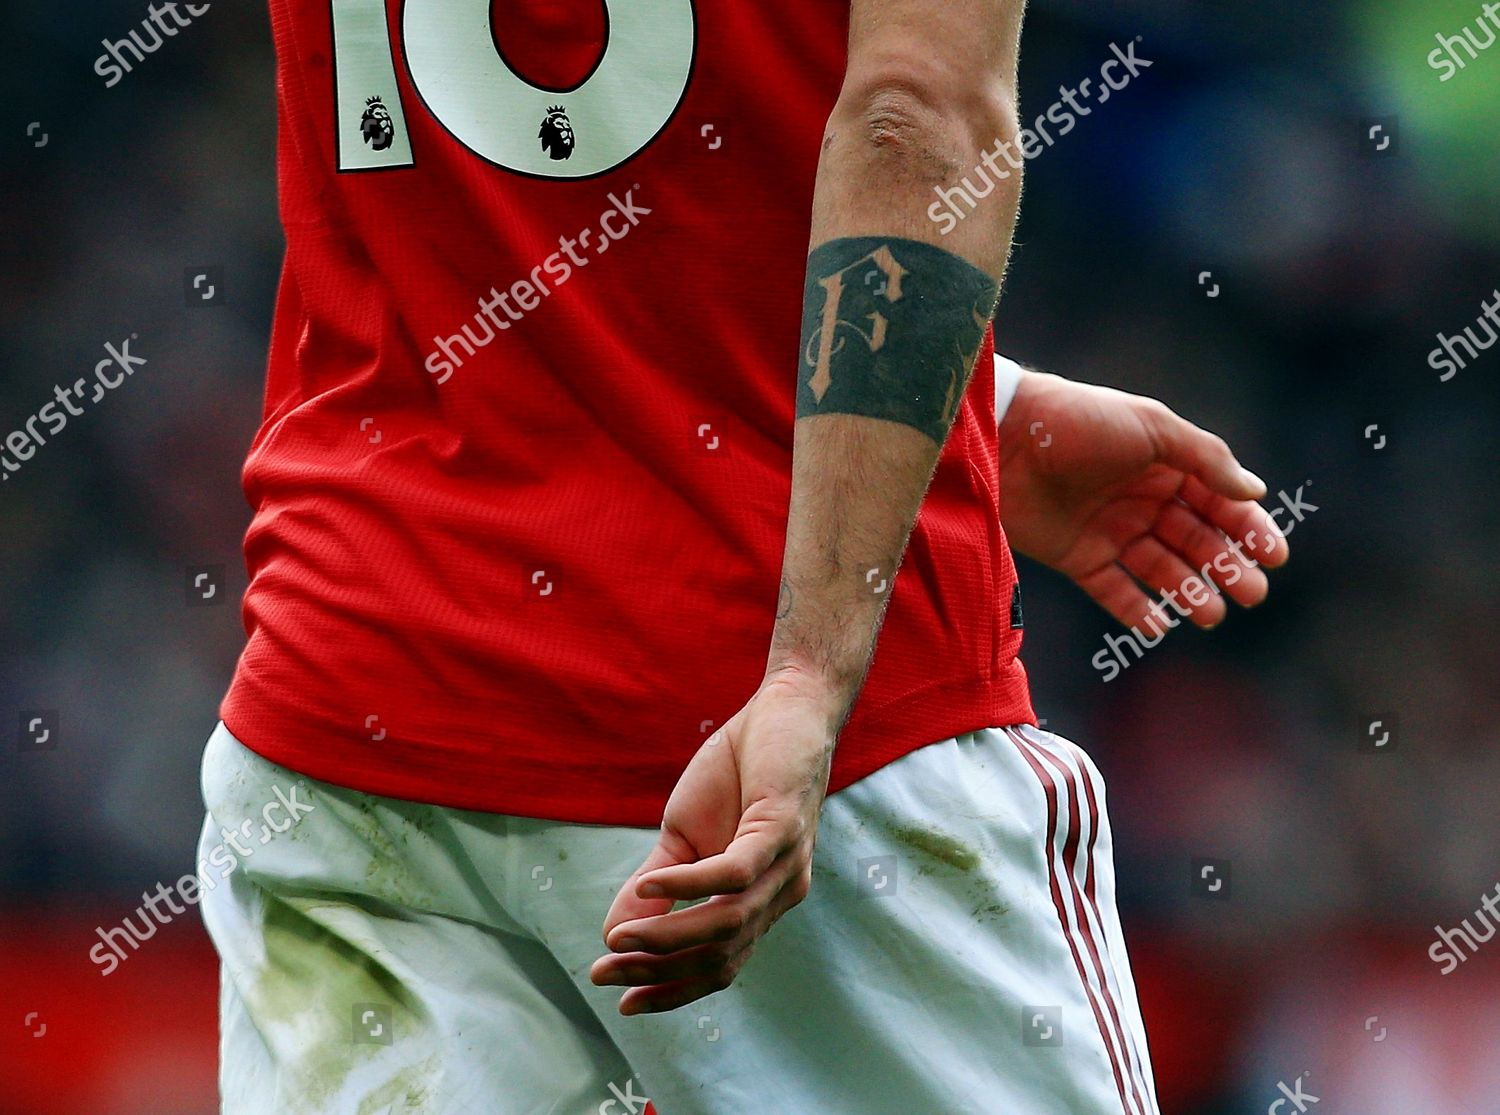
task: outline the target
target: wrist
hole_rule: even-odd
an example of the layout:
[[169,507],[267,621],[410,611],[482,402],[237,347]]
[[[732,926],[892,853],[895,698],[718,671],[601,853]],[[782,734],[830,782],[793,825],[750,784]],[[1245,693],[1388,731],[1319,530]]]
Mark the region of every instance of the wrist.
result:
[[1058,388],[1069,382],[1058,375],[1019,366],[1020,372],[1009,407],[1004,414],[996,413],[1002,465],[1008,460],[1024,454],[1036,439],[1033,426],[1043,418],[1058,412],[1059,404],[1053,396]]
[[846,719],[857,691],[857,685],[834,677],[810,663],[790,656],[778,655],[771,658],[759,688],[786,697],[806,702],[821,713],[828,721],[830,735],[836,735]]

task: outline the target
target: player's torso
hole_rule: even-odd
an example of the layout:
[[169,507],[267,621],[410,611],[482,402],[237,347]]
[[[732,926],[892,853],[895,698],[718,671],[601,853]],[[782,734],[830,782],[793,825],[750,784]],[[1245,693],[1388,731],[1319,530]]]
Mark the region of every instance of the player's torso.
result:
[[[350,762],[403,770],[445,753],[431,768],[496,772],[502,751],[570,786],[607,778],[617,820],[645,816],[706,729],[754,690],[773,618],[787,504],[804,263],[819,142],[844,72],[848,2],[829,0],[270,0],[279,71],[281,206],[288,250],[269,362],[265,420],[245,467],[245,488],[257,513],[247,537],[249,645],[230,699],[235,733],[261,753],[246,711],[283,703],[289,712],[262,735],[324,739],[346,721],[365,744],[369,717],[379,715],[380,754],[364,746]],[[873,718],[885,699],[916,709],[921,685],[964,677],[977,704],[1019,641],[1000,614],[1013,574],[995,516],[993,386],[984,354],[919,521],[863,704]],[[536,789],[535,807],[488,788],[445,801],[582,819],[588,811],[555,806],[574,791]],[[603,750],[557,756],[553,741],[563,732],[599,736]],[[910,713],[904,733],[963,730]],[[647,750],[622,750],[615,725],[629,722]],[[844,754],[858,758],[858,712]]]
[[[312,318],[344,321],[352,334],[382,333],[380,359],[415,364],[423,373],[413,384],[456,430],[479,434],[465,448],[483,453],[486,431],[531,421],[538,450],[566,441],[575,418],[596,427],[603,412],[621,429],[650,430],[674,405],[684,412],[669,421],[733,415],[762,430],[792,413],[771,367],[790,367],[800,309],[800,269],[821,132],[842,78],[847,22],[845,0],[271,0],[280,67],[282,205],[303,308]],[[370,325],[343,303],[362,279],[377,284],[370,297],[397,306],[398,320]],[[594,394],[592,407],[569,406],[556,389]],[[609,368],[653,367],[648,381]]]

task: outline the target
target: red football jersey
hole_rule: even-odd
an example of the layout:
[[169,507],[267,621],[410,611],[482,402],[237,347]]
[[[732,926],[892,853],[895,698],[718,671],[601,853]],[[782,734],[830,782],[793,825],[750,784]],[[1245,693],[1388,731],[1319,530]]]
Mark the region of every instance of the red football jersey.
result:
[[[508,0],[270,0],[278,59],[279,185],[287,248],[270,350],[264,419],[243,471],[254,518],[247,535],[246,647],[220,714],[236,737],[267,758],[313,777],[369,792],[457,807],[562,820],[655,826],[677,777],[699,744],[749,698],[762,678],[776,606],[789,496],[796,365],[814,174],[823,129],[845,72],[847,0]],[[1014,567],[1000,526],[991,339],[987,342],[911,539],[866,686],[840,741],[831,782],[836,791],[918,746],[980,727],[1033,721],[1013,616]]]

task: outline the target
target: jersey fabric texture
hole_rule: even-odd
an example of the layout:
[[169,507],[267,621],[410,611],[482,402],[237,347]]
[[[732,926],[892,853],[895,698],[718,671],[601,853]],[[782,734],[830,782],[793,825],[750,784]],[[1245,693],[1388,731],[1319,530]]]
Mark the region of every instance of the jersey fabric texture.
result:
[[[254,516],[246,538],[245,648],[220,713],[232,733],[263,757],[316,778],[381,796],[561,821],[656,826],[675,780],[697,747],[750,697],[762,677],[776,607],[790,485],[795,376],[814,173],[824,126],[844,74],[848,3],[534,0],[491,6],[433,0],[271,0],[278,65],[279,189],[287,249],[271,339],[264,415],[242,475]],[[829,788],[835,792],[921,745],[989,726],[1034,722],[1019,652],[1015,569],[999,523],[993,337],[988,335],[902,564],[867,684],[839,743]]]

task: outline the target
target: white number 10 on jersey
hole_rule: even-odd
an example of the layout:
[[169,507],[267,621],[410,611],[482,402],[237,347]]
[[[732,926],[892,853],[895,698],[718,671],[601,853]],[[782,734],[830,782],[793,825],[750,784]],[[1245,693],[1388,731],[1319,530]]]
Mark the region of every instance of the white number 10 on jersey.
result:
[[[491,0],[404,0],[401,19],[402,46],[411,80],[428,111],[457,141],[488,162],[520,174],[575,180],[607,172],[640,152],[666,127],[683,99],[695,56],[694,0],[607,0],[606,48],[591,74],[572,90],[556,91],[533,85],[515,72],[500,54],[490,31]],[[396,85],[392,41],[384,0],[331,0],[339,171],[390,169],[415,165],[406,123],[407,109]]]

